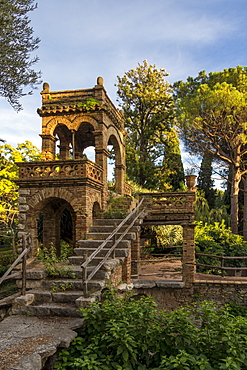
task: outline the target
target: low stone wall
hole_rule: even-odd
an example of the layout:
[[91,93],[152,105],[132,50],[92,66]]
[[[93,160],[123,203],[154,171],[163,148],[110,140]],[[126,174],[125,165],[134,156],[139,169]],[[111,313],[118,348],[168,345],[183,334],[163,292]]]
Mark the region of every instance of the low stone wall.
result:
[[214,301],[220,305],[232,301],[243,306],[247,304],[247,282],[194,282],[190,288],[185,287],[185,285],[182,281],[150,280],[134,280],[133,282],[135,291],[139,294],[152,296],[158,305],[158,309],[164,309],[168,311],[171,311],[177,308],[193,302],[199,302],[205,300]]

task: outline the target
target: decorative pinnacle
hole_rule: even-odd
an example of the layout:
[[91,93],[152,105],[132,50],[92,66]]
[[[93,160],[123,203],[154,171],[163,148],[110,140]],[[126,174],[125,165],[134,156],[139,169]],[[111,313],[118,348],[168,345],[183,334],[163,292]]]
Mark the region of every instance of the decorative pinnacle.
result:
[[104,82],[103,78],[102,77],[98,77],[97,80],[97,85],[99,85],[103,86]]
[[46,82],[44,82],[43,85],[43,91],[45,92],[49,92],[50,91],[50,87],[48,83]]

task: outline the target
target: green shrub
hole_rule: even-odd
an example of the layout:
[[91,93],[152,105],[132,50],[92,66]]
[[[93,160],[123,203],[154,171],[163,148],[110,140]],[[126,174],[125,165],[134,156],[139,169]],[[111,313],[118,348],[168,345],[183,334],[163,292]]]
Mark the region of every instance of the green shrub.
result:
[[68,256],[72,254],[73,250],[71,246],[68,243],[65,242],[61,243],[61,250],[60,257],[57,256],[55,247],[51,242],[50,248],[42,247],[39,252],[38,255],[38,260],[42,261],[50,277],[62,277],[75,278],[75,276],[72,271],[72,267],[68,267],[62,266],[59,264],[62,262],[67,262],[68,260]]
[[198,305],[180,308],[170,313],[163,311],[158,311],[154,302],[151,298],[143,297],[139,300],[129,293],[124,296],[117,295],[113,289],[106,294],[104,301],[93,303],[89,308],[82,310],[86,327],[72,343],[70,347],[62,350],[59,354],[55,369],[60,370],[80,369],[85,370],[119,370],[123,369],[130,370],[145,370],[150,369],[154,370],[169,369],[194,370],[247,369],[247,319],[239,316],[235,317],[231,315],[226,307],[220,309],[213,303],[205,301]]
[[[211,225],[207,224],[203,225],[202,222],[198,222],[195,231],[195,236],[196,252],[198,253],[219,255],[232,256],[247,256],[247,243],[244,241],[242,236],[233,234],[231,231],[231,229],[226,226],[223,219],[220,224],[218,221]],[[220,259],[209,257],[197,256],[197,262],[199,263],[220,266]],[[230,267],[238,267],[245,266],[245,261],[236,259],[237,260],[224,260],[224,265]],[[219,273],[221,270],[212,270],[209,268],[201,267],[197,270],[199,271],[211,273]]]

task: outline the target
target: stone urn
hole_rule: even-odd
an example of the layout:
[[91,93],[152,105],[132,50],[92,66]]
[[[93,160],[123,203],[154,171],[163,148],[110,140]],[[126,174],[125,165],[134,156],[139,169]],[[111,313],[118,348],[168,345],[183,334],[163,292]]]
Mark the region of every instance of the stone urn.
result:
[[186,186],[188,187],[188,191],[194,191],[197,189],[194,189],[195,187],[196,180],[197,176],[192,174],[188,175],[185,175]]

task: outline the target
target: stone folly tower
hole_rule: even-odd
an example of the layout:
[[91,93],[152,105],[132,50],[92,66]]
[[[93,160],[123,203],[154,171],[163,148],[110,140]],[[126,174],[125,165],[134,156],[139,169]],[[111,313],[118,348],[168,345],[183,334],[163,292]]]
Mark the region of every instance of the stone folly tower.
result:
[[[45,247],[49,248],[52,243],[56,248],[59,255],[61,238],[74,246],[76,241],[83,238],[92,223],[93,217],[99,217],[105,209],[108,196],[107,174],[108,146],[111,145],[114,151],[115,163],[115,192],[125,196],[128,187],[125,183],[125,149],[124,140],[125,134],[123,117],[108,97],[103,85],[103,80],[100,76],[95,87],[91,89],[60,91],[55,92],[51,91],[48,83],[43,83],[42,100],[42,107],[36,111],[42,118],[42,160],[38,162],[27,162],[17,163],[19,167],[19,179],[17,183],[19,187],[19,237],[30,232],[32,243],[32,254],[34,255],[38,247],[38,242],[41,241]],[[95,150],[95,163],[86,158],[84,151],[88,146],[93,146]]]

